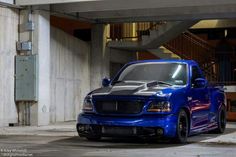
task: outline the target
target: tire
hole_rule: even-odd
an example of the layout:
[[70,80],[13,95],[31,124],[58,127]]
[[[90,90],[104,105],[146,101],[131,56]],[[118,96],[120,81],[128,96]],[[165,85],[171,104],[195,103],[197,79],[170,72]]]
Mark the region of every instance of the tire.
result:
[[218,125],[218,128],[214,130],[214,134],[215,133],[221,134],[224,133],[226,126],[226,110],[225,106],[222,106],[218,113],[218,123],[217,121]]
[[176,136],[175,140],[178,144],[179,143],[183,144],[187,142],[188,135],[189,129],[189,120],[186,112],[182,109],[181,109],[178,115],[178,119],[176,131]]

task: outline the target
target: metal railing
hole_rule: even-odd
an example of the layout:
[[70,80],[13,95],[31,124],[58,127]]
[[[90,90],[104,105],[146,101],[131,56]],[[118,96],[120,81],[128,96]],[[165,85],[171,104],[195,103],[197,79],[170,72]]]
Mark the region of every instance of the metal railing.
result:
[[200,63],[206,63],[210,62],[215,61],[215,48],[208,44],[208,43],[197,36],[187,31],[188,32],[185,32],[175,38],[164,44],[164,46],[181,57],[185,59],[190,59],[198,61]]

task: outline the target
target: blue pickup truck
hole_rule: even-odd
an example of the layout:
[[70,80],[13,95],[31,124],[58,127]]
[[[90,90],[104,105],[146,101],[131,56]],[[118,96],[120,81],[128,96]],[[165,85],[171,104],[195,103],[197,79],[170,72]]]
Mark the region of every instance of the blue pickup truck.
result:
[[180,143],[185,143],[188,136],[204,132],[213,131],[217,133],[223,133],[226,126],[226,100],[223,88],[217,87],[209,84],[198,65],[195,61],[187,60],[150,60],[146,61],[137,61],[126,64],[117,74],[112,80],[106,78],[102,80],[103,87],[90,92],[86,97],[84,101],[82,112],[78,117],[77,124],[77,130],[80,137],[85,137],[89,140],[97,140],[103,137],[120,137],[130,136],[159,138],[166,137],[174,140]]

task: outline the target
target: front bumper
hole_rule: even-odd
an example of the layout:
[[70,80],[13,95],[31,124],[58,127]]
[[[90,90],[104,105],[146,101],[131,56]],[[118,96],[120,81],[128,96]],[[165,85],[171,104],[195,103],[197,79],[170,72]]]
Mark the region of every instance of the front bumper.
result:
[[146,115],[135,117],[125,117],[105,116],[101,116],[93,114],[81,114],[78,116],[77,129],[78,133],[82,136],[110,136],[108,137],[116,136],[114,137],[121,136],[155,136],[170,137],[174,137],[176,136],[176,132],[177,116],[172,114],[168,115]]

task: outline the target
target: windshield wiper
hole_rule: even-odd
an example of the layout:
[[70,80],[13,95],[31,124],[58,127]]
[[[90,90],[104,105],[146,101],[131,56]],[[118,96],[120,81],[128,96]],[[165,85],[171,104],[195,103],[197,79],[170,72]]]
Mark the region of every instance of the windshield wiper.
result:
[[157,84],[161,84],[166,85],[173,86],[173,84],[167,82],[161,81],[157,81]]

